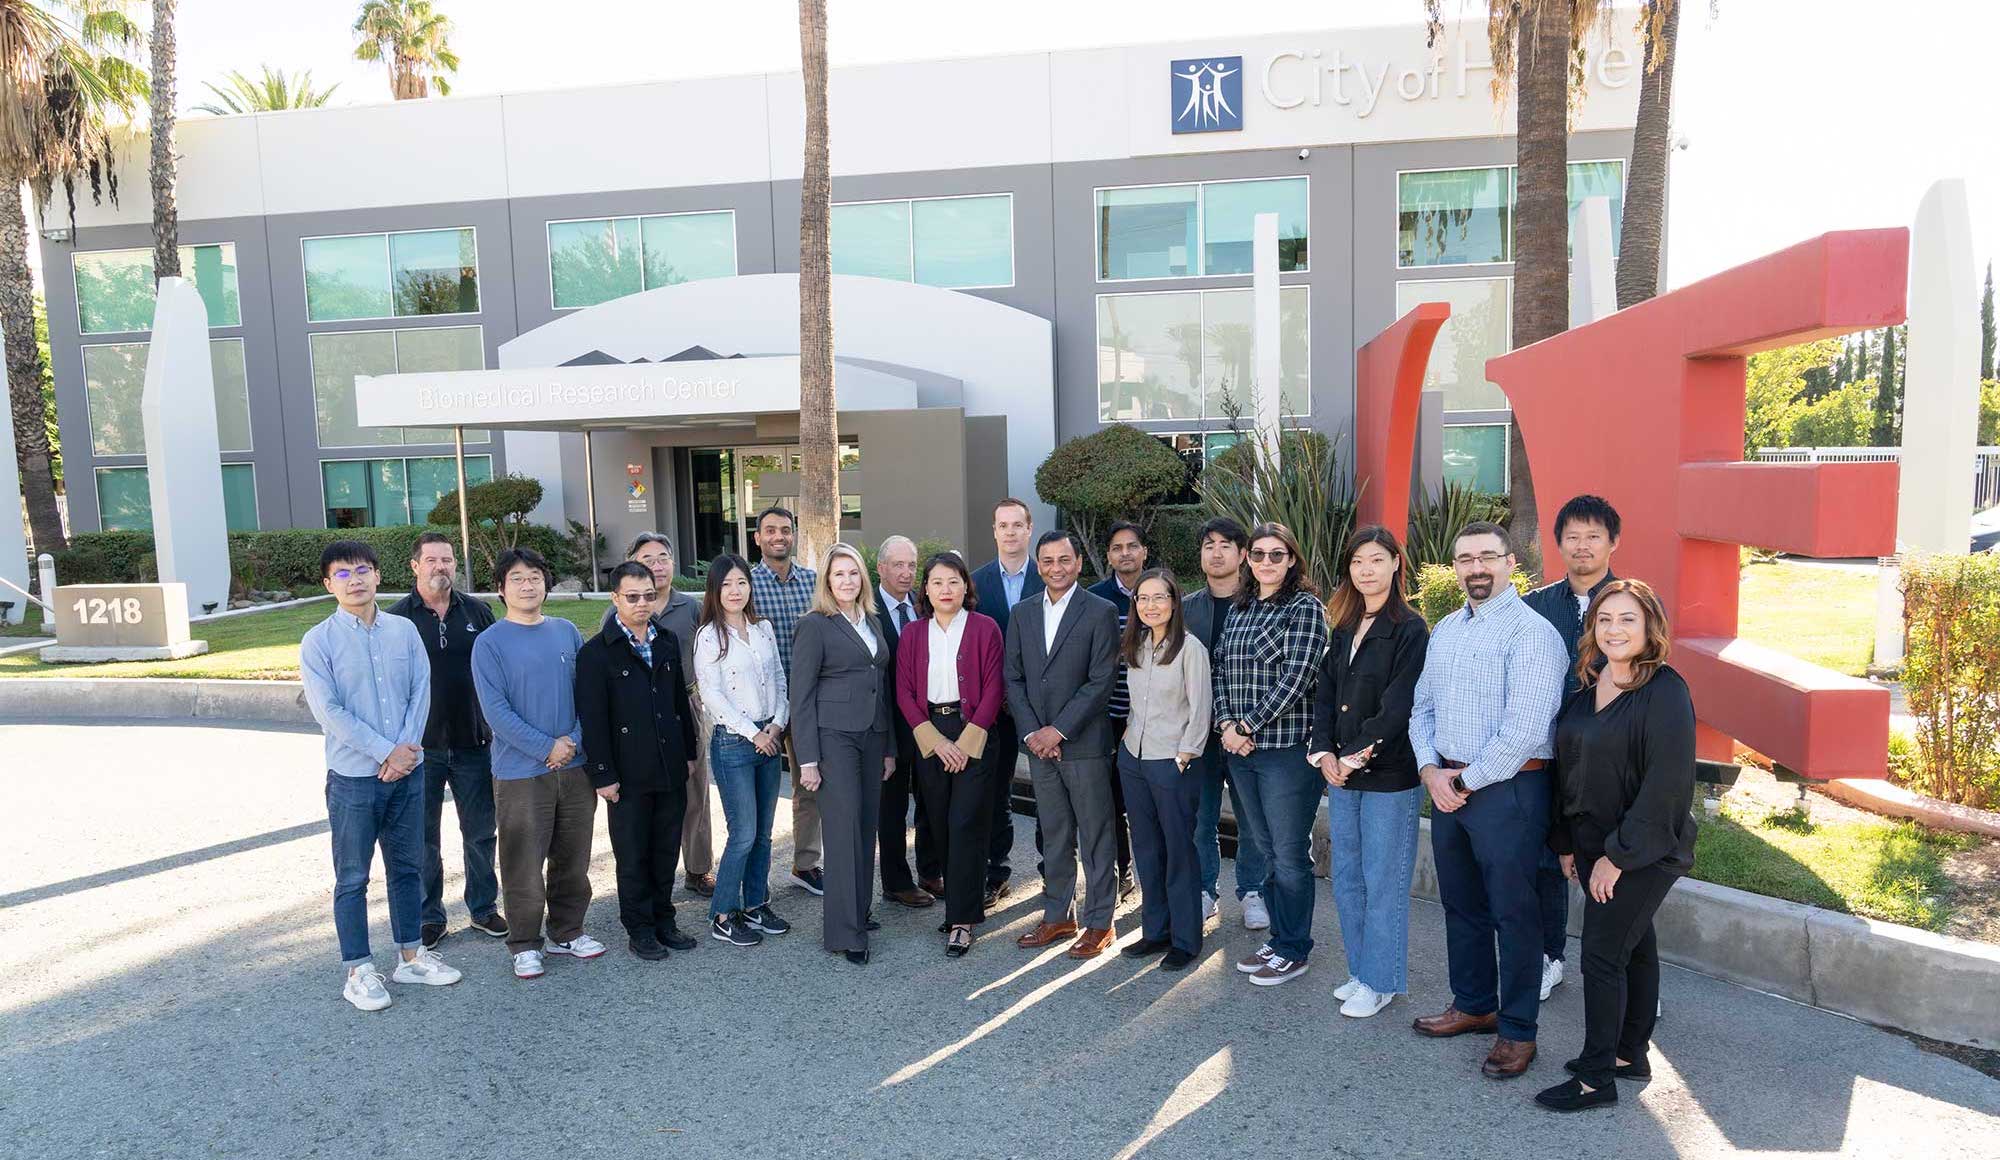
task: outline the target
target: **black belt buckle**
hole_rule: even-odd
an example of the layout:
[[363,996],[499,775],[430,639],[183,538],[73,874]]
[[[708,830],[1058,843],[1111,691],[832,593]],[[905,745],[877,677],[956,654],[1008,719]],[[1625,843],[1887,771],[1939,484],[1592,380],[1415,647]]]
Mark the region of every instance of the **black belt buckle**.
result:
[[946,716],[958,716],[961,711],[961,703],[955,702],[951,703],[928,703],[930,713]]

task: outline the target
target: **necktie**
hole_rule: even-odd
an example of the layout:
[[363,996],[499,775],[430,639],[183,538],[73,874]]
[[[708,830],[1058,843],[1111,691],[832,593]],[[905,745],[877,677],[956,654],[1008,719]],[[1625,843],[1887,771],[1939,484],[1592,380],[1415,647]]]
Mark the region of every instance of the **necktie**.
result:
[[909,621],[907,602],[898,602],[896,609],[897,626],[899,633],[906,627]]

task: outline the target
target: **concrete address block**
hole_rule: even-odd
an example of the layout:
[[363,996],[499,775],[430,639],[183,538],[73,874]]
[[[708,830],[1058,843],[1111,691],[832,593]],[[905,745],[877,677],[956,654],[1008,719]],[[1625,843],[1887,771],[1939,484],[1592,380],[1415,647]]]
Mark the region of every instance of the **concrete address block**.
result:
[[1815,908],[1684,878],[1668,894],[1654,921],[1661,955],[1665,960],[1703,973],[1816,1006],[1808,925]]
[[1987,1048],[2000,1047],[2000,947],[1850,915],[1814,910],[1806,923],[1811,955],[1811,978],[1818,1006],[1869,1021],[1952,1042]]

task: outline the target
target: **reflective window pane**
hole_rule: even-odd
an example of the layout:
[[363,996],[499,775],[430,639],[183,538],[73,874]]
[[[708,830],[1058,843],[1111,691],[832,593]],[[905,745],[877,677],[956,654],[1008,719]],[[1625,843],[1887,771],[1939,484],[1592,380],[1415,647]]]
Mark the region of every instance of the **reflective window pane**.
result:
[[1508,426],[1504,424],[1447,426],[1442,429],[1443,480],[1448,483],[1458,483],[1486,493],[1503,494],[1507,493],[1507,458]]
[[[150,248],[78,253],[72,257],[81,333],[145,332],[152,326],[156,282]],[[211,327],[241,325],[234,243],[180,247],[182,276],[193,282],[204,301]]]
[[210,327],[241,325],[239,289],[234,244],[224,243],[180,248],[180,258],[183,277],[193,282],[206,307]]
[[224,464],[220,470],[227,530],[231,532],[251,532],[259,529],[255,488],[254,466],[250,464]]
[[643,243],[644,289],[709,278],[733,276],[737,269],[733,213],[727,212],[651,216],[639,220]]
[[389,234],[389,254],[395,309],[397,316],[474,313],[479,310],[475,232],[470,228],[451,229]]
[[[1202,291],[1203,418],[1223,418],[1234,408],[1244,415],[1254,415],[1256,408],[1253,329],[1253,292],[1249,290]],[[1309,289],[1304,287],[1281,287],[1279,328],[1280,412],[1290,415],[1306,414],[1309,409]]]
[[[457,486],[457,467],[453,456],[413,458],[405,461],[411,523],[427,523],[431,512],[445,496],[455,493]],[[491,459],[487,456],[466,456],[466,477],[468,488],[491,480]]]
[[1510,280],[1505,278],[1405,281],[1397,286],[1397,314],[1399,318],[1422,302],[1447,302],[1452,313],[1438,333],[1426,370],[1424,389],[1444,391],[1444,410],[1507,409],[1506,395],[1485,377],[1485,361],[1511,350]]
[[926,285],[945,287],[1009,286],[1014,282],[1012,197],[1002,195],[916,201],[913,205],[915,280]]
[[[397,373],[414,373],[484,369],[483,330],[480,326],[441,327],[395,331],[396,369]],[[449,443],[453,437],[449,428],[405,428],[403,441],[407,443]],[[485,443],[489,437],[487,431],[468,429],[464,436],[468,443]]]
[[396,526],[410,523],[405,461],[400,459],[368,460],[369,485],[368,510],[369,526]]
[[1621,239],[1624,190],[1623,161],[1570,162],[1567,171],[1567,191],[1569,210],[1569,231],[1573,247],[1578,228],[1579,213],[1583,199],[1600,196],[1608,198],[1614,259]]
[[1097,335],[1100,422],[1201,418],[1203,355],[1200,295],[1189,293],[1103,295],[1098,298]]
[[252,438],[249,395],[244,342],[239,339],[217,339],[210,342],[211,363],[216,406],[219,450],[231,452],[252,450]]
[[1503,262],[1511,260],[1511,169],[1506,167],[1484,168],[1398,174],[1398,265],[1413,266]]
[[634,217],[574,222],[554,222],[547,224],[552,278],[553,304],[558,309],[586,307],[642,290],[640,241],[638,223]]
[[402,429],[394,427],[360,427],[356,417],[354,378],[358,375],[378,375],[396,372],[396,345],[393,331],[367,331],[359,332],[310,334],[307,338],[312,369],[318,443],[323,447],[398,445],[403,442]]
[[148,474],[144,467],[97,468],[96,477],[101,528],[106,531],[152,531]]
[[308,321],[324,321],[389,317],[391,310],[390,280],[386,235],[373,234],[361,236],[305,239],[302,244]]
[[1281,272],[1307,269],[1307,180],[1301,177],[1275,180],[1206,183],[1202,188],[1204,265],[1201,273],[1208,275],[1252,273],[1255,217],[1265,212],[1278,214],[1278,259]]
[[1096,194],[1098,277],[1102,280],[1191,276],[1197,273],[1197,186],[1182,186],[1101,190]]
[[832,272],[907,281],[912,277],[910,246],[910,202],[883,202],[832,206],[830,243]]
[[86,346],[81,350],[93,452],[98,455],[143,455],[146,451],[141,407],[148,349],[146,342]]

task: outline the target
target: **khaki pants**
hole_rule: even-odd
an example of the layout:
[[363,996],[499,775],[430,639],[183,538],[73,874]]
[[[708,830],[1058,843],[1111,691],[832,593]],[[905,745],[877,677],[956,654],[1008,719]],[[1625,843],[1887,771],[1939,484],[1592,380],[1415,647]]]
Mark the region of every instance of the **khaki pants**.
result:
[[698,733],[692,744],[696,752],[694,768],[687,782],[686,812],[681,843],[681,864],[687,875],[698,876],[713,873],[716,867],[712,822],[708,738],[713,726],[702,713],[698,697],[693,697]]
[[791,781],[794,852],[793,867],[795,874],[821,867],[823,859],[823,844],[817,791],[805,788],[800,782],[799,765],[793,750],[789,729],[785,739],[784,750]]
[[509,953],[542,949],[545,917],[549,939],[566,943],[580,934],[592,893],[589,872],[597,797],[581,765],[524,779],[494,779],[494,794],[503,907],[509,928]]

